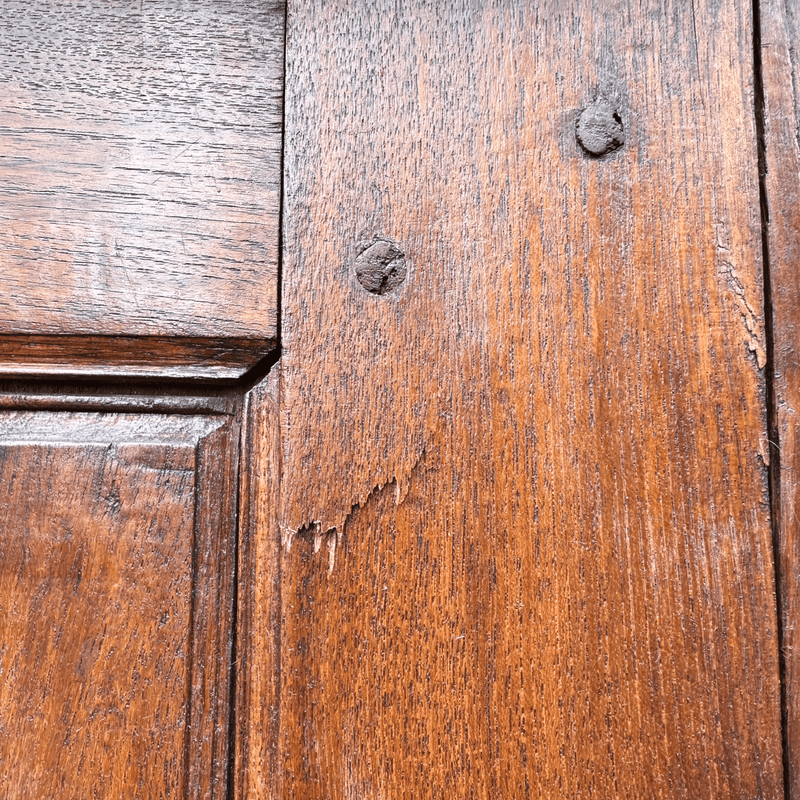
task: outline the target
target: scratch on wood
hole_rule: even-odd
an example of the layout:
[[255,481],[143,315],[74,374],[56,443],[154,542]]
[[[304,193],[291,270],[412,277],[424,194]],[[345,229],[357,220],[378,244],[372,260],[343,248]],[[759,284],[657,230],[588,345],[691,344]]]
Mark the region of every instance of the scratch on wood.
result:
[[747,332],[747,344],[750,351],[755,355],[757,363],[759,369],[763,369],[766,363],[766,353],[762,321],[747,298],[745,289],[734,266],[728,260],[720,260],[719,265],[720,276],[735,298],[741,315],[744,321]]
[[395,507],[400,506],[407,496],[411,481],[425,455],[424,447],[409,469],[407,475],[394,477],[373,487],[367,494],[351,505],[350,510],[343,520],[332,526],[324,526],[321,520],[312,520],[295,529],[288,526],[281,526],[281,536],[283,547],[289,552],[296,537],[311,539],[313,546],[313,553],[318,555],[324,543],[328,552],[328,573],[332,572],[335,565],[336,549],[354,513],[365,506],[376,494],[393,485],[394,491]]

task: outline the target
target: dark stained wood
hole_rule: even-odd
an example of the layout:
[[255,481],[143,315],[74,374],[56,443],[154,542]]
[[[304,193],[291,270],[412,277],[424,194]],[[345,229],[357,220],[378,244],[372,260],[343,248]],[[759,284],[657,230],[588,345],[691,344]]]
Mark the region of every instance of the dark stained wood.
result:
[[[590,2],[316,3],[295,0],[288,13],[281,385],[281,508],[280,782],[272,796],[310,800],[360,797],[413,798],[779,798],[783,796],[776,608],[768,500],[761,245],[750,7],[737,2]],[[576,141],[576,120],[598,97],[621,117],[625,144],[600,158],[590,157]],[[396,272],[385,256],[369,262],[369,287],[358,280],[365,252],[402,252],[406,280],[382,295],[367,290]],[[272,462],[269,428],[263,431],[266,463]]]
[[276,370],[247,396],[242,460],[243,466],[239,492],[241,503],[240,518],[235,718],[236,722],[235,797],[241,800],[269,800],[278,794],[280,763],[278,745],[280,677],[279,673],[280,587],[278,516],[280,462],[278,410],[279,406],[278,372]]
[[0,377],[43,377],[48,378],[93,377],[234,380],[239,378],[275,345],[274,340],[195,338],[100,336],[52,336],[18,335],[0,336]]
[[23,798],[225,798],[228,754],[229,666],[231,657],[235,531],[235,489],[238,440],[237,425],[227,416],[9,411],[0,414],[0,600],[0,780],[5,797]]
[[236,389],[221,392],[216,396],[197,396],[184,392],[164,393],[163,386],[160,393],[153,394],[152,388],[127,385],[102,384],[98,386],[61,384],[32,386],[15,382],[0,389],[0,409],[11,410],[44,410],[167,413],[202,415],[232,415],[240,413],[241,400],[234,396]]
[[800,48],[800,12],[790,3],[763,0],[760,4],[764,134],[765,140],[764,182],[771,293],[768,298],[772,317],[773,339],[774,409],[771,427],[773,478],[773,511],[776,527],[782,613],[782,647],[786,698],[787,766],[789,798],[800,799],[800,607],[800,497],[798,477],[800,473],[800,423],[796,415],[800,409],[800,235],[800,144],[798,140],[800,105],[798,98],[798,52]]
[[[0,320],[0,373],[64,373],[71,358],[74,372],[142,374],[160,371],[169,376],[238,377],[274,346],[277,332],[277,257],[282,107],[284,3],[235,0],[95,2],[0,0]],[[126,338],[116,351],[105,349],[96,337],[146,337],[142,344]],[[37,337],[30,347],[20,348],[18,333]],[[87,337],[84,344],[69,339],[64,350],[60,337]]]

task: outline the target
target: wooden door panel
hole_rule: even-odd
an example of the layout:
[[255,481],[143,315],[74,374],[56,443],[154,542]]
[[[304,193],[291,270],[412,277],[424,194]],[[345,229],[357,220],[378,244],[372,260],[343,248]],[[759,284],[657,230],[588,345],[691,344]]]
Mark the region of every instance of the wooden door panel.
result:
[[[179,0],[95,2],[0,0],[0,56],[0,310],[0,374],[153,374],[230,378],[238,376],[274,347],[277,336],[277,255],[280,172],[284,9],[281,2],[183,1]],[[125,337],[125,346],[107,337]]]
[[[281,386],[281,585],[280,798],[299,798],[737,798],[782,797],[778,646],[767,482],[766,381],[751,8],[738,2],[588,2],[298,3],[288,13]],[[575,134],[587,108],[625,130],[624,144],[598,156],[587,152]]]
[[[761,18],[736,0],[672,1],[289,2],[282,301],[277,286],[283,107],[284,2],[0,0],[0,376],[238,379],[282,339],[282,362],[246,396],[212,386],[202,401],[175,387],[166,397],[134,385],[39,386],[39,394],[0,393],[0,792],[14,798],[466,798],[779,798],[783,796],[779,650],[770,497],[780,555],[789,784],[796,794],[799,704],[795,701],[796,537],[795,354],[798,149],[793,82],[798,20],[786,4],[763,0]],[[762,296],[764,241],[775,268]]]
[[228,752],[229,670],[232,636],[236,440],[234,423],[226,416],[5,411],[0,416],[0,605],[0,782],[5,796],[16,798],[224,798]]

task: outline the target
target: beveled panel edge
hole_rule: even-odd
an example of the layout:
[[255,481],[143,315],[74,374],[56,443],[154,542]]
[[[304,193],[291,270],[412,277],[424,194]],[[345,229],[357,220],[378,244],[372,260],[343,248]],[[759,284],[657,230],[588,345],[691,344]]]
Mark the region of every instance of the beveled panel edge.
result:
[[148,336],[70,336],[10,334],[0,336],[0,378],[92,378],[105,379],[122,378],[184,380],[235,381],[243,376],[277,347],[277,339],[180,338]]

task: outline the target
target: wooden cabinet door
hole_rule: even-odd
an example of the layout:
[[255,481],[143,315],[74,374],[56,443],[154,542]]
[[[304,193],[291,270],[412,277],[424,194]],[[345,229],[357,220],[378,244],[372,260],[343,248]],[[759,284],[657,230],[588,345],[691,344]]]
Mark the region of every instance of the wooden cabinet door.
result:
[[162,0],[107,3],[0,1],[0,374],[6,381],[0,394],[0,797],[273,799],[277,800],[569,798],[776,800],[797,795],[796,608],[795,419],[798,149],[794,84],[797,15],[784,3],[546,0],[283,3]]

